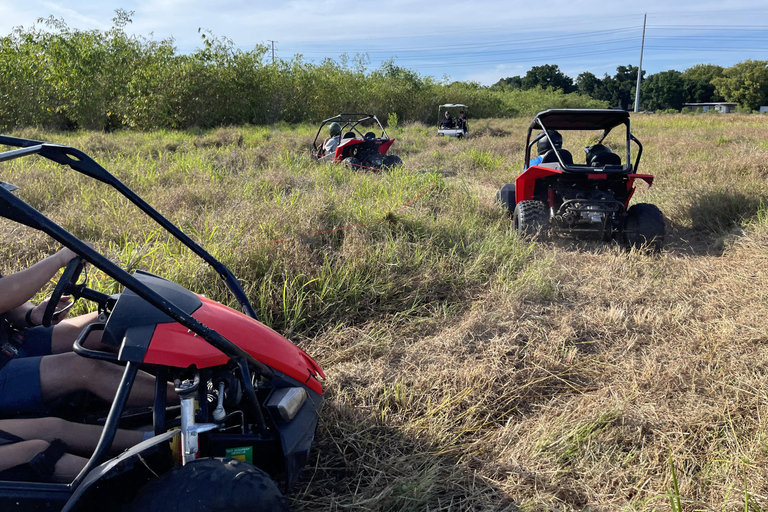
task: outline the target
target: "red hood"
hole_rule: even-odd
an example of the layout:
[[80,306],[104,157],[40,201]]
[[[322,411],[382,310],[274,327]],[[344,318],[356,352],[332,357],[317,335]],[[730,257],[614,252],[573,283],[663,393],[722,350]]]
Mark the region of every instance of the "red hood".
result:
[[[210,328],[214,329],[264,364],[305,384],[318,393],[322,393],[322,387],[315,377],[325,378],[323,371],[315,361],[301,349],[273,330],[256,320],[240,312],[201,296],[203,305],[193,313],[193,317]],[[226,364],[229,358],[223,353],[192,333],[178,323],[157,324],[144,362],[184,368],[193,365],[203,368]]]

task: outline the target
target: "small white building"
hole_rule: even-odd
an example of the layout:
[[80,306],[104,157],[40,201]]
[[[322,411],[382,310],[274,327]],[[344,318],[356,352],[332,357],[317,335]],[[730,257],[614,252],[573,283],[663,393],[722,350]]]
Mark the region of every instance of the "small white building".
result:
[[703,112],[707,112],[711,110],[715,110],[719,112],[726,113],[736,112],[737,103],[723,102],[705,102],[703,103],[685,103],[684,106],[694,110],[701,108]]

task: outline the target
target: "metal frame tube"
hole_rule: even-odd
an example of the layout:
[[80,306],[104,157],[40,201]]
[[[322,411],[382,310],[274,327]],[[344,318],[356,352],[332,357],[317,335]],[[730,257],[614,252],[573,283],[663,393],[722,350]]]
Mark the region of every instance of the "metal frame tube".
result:
[[132,386],[135,381],[139,368],[137,363],[131,362],[127,362],[124,372],[108,415],[98,443],[94,452],[84,467],[72,483],[72,487],[76,487],[81,483],[88,473],[101,463],[105,461],[110,451],[117,431],[120,418],[129,397]]

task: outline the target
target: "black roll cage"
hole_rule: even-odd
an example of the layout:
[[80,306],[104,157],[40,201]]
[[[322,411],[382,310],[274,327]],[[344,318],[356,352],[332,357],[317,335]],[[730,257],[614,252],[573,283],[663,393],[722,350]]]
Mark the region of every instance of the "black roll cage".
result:
[[[625,125],[626,129],[626,156],[620,172],[637,172],[643,149],[641,142],[631,134],[629,115],[628,111],[608,109],[550,109],[537,114],[529,126],[527,132],[525,155],[523,163],[523,171],[527,169],[531,154],[531,147],[545,136],[552,147],[562,169],[566,171],[583,171],[584,167],[565,164],[558,148],[554,145],[550,136],[550,130],[604,130],[596,144],[600,144],[616,126]],[[631,142],[637,143],[639,149],[634,165],[628,164],[631,160]],[[537,129],[543,131],[531,139],[532,132]]]
[[373,119],[377,124],[381,131],[380,139],[389,139],[387,132],[377,117],[373,114],[353,113],[343,113],[333,117],[323,120],[319,127],[312,145],[312,150],[316,152],[319,148],[317,140],[321,140],[321,134],[323,127],[327,124],[334,122],[340,122],[342,131],[346,128],[350,131],[357,132],[362,139],[365,135],[357,128],[360,124]]
[[[270,377],[273,371],[216,331],[198,321],[171,302],[165,299],[124,270],[9,191],[7,187],[0,187],[0,216],[41,231],[77,253],[90,263],[182,325],[202,337],[216,348],[234,359],[248,361],[266,377]],[[259,320],[240,283],[229,269],[206,251],[161,214],[86,154],[72,147],[0,135],[0,144],[20,148],[0,153],[0,163],[22,157],[37,154],[62,165],[66,165],[83,174],[111,186],[205,261],[216,271],[241,305],[245,314]]]

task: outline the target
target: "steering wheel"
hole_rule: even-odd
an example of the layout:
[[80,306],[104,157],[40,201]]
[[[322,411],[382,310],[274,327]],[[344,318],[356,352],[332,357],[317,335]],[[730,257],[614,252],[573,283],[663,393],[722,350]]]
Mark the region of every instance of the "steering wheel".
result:
[[67,265],[50,298],[43,315],[41,325],[45,327],[52,325],[52,321],[58,304],[62,296],[66,294],[71,294],[75,299],[79,298],[77,282],[84,268],[84,260],[80,257],[74,257]]

